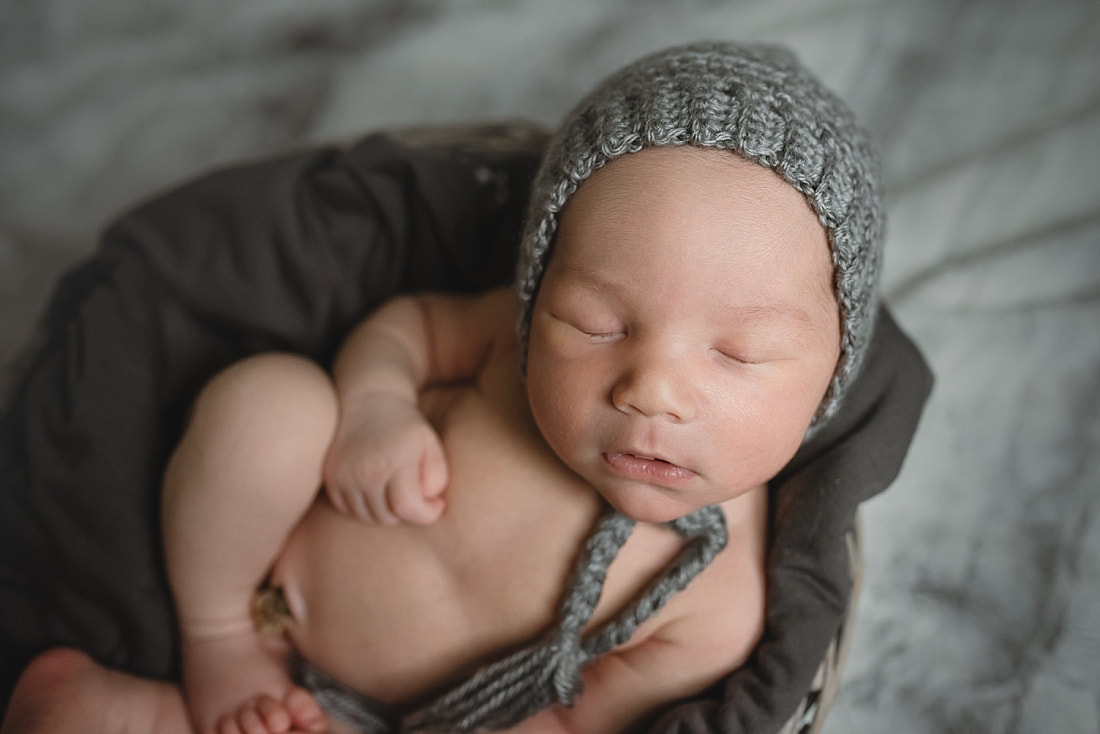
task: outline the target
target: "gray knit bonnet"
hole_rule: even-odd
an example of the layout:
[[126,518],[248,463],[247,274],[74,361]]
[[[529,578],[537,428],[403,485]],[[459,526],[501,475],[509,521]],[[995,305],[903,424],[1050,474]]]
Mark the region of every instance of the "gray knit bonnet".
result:
[[649,147],[687,144],[730,151],[773,170],[806,196],[827,232],[834,266],[834,289],[840,308],[842,329],[840,356],[834,377],[813,420],[816,427],[833,414],[865,357],[877,308],[877,284],[884,228],[877,159],[867,133],[857,125],[849,108],[804,68],[790,52],[780,47],[707,42],[668,49],[642,58],[605,79],[572,110],[551,140],[533,185],[519,257],[517,283],[520,305],[520,335],[526,344],[534,299],[552,249],[560,215],[570,195],[596,170],[620,156]]

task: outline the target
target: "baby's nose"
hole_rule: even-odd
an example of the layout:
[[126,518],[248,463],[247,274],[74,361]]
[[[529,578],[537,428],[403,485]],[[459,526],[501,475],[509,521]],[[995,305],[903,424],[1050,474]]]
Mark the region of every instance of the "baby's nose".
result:
[[691,421],[695,416],[697,406],[685,365],[674,359],[640,360],[622,373],[614,385],[611,397],[614,407],[624,414],[666,419],[675,423],[685,423]]

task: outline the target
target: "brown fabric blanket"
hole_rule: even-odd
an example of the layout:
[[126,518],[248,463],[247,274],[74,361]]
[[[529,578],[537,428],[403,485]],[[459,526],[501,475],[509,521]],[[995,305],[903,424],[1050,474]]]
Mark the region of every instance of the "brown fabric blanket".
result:
[[[172,678],[179,662],[174,618],[162,564],[158,527],[159,478],[192,396],[215,371],[247,354],[273,349],[295,351],[327,364],[349,326],[396,292],[426,289],[480,290],[510,281],[527,188],[536,168],[542,137],[527,128],[507,126],[441,138],[431,134],[373,135],[348,148],[324,147],[217,171],[140,205],[108,228],[96,253],[59,281],[33,344],[0,413],[0,713],[22,668],[35,653],[54,645],[76,645],[106,664],[146,676]],[[916,348],[883,312],[867,364],[840,415],[802,450],[773,484],[773,543],[769,571],[769,606],[765,636],[749,663],[699,699],[671,708],[651,729],[666,732],[768,732],[781,726],[804,694],[845,609],[851,586],[843,537],[860,502],[887,487],[899,471],[932,379]]]

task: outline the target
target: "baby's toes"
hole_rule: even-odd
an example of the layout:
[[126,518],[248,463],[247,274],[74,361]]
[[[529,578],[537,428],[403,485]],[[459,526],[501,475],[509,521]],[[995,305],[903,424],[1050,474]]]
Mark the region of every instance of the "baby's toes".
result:
[[267,695],[261,695],[256,704],[256,709],[266,728],[263,734],[283,734],[291,729],[292,723],[291,715],[283,703]]
[[302,730],[319,732],[324,730],[326,725],[324,713],[312,695],[302,688],[296,686],[289,689],[283,701],[285,710],[289,713],[294,727]]
[[227,714],[220,717],[217,722],[214,730],[215,734],[245,734],[238,723],[238,714]]
[[271,734],[268,729],[257,707],[257,699],[254,700],[240,707],[237,716],[237,723],[242,734]]

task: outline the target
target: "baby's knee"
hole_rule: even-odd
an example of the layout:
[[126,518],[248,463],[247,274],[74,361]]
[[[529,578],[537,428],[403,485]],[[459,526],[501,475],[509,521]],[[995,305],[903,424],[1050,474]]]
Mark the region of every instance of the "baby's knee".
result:
[[294,428],[311,433],[333,429],[338,414],[335,388],[329,375],[316,363],[304,357],[287,353],[266,353],[247,358],[231,365],[213,378],[201,392],[195,404],[193,421],[211,417],[225,424],[239,427],[241,422],[250,422],[260,429],[273,426]]
[[265,466],[276,475],[287,467],[320,465],[335,432],[338,415],[335,388],[327,373],[318,365],[305,358],[289,354],[273,353],[251,357],[236,363],[217,374],[201,391],[194,404],[182,438],[169,465],[169,474],[180,471],[191,477],[199,467],[214,468],[219,474],[238,467],[252,471]]

